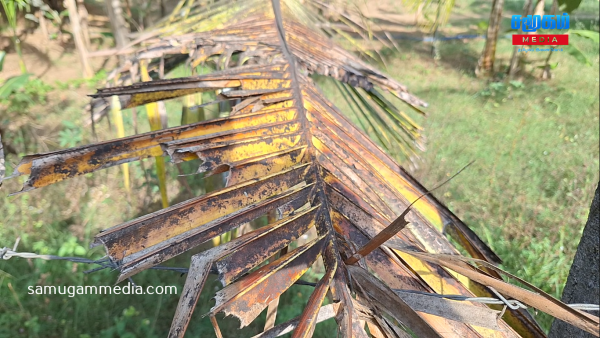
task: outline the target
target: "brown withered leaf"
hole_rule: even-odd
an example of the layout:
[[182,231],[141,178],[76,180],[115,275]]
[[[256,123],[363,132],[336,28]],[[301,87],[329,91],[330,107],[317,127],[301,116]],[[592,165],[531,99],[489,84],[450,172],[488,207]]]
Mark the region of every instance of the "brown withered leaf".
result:
[[402,291],[395,291],[398,296],[415,311],[423,312],[461,322],[488,328],[493,330],[502,331],[497,322],[500,311],[477,307],[458,301],[449,300],[428,295]]
[[[385,312],[398,322],[403,324],[410,328],[418,337],[441,337],[441,333],[437,332],[420,316],[391,289],[385,284],[361,267],[350,265],[347,268],[357,289],[357,295],[361,298],[365,298],[369,304],[373,307],[376,312]],[[379,318],[384,318],[380,314]]]
[[[300,318],[295,318],[284,323],[278,325],[257,335],[256,335],[251,338],[275,338],[294,331],[298,325]],[[317,317],[315,320],[315,324],[326,320],[335,317],[336,313],[336,307],[340,304],[330,304],[319,307]]]
[[[104,230],[95,237],[94,245],[103,245],[120,270],[118,282],[161,263],[265,215],[277,213],[268,224],[218,246],[192,256],[189,274],[170,330],[170,337],[183,337],[209,272],[216,269],[224,288],[216,293],[216,303],[208,315],[219,333],[215,314],[220,312],[237,317],[243,327],[249,325],[275,299],[292,286],[319,259],[326,268],[299,319],[269,329],[261,336],[272,337],[293,329],[292,337],[310,337],[318,321],[334,316],[342,337],[368,337],[366,326],[380,337],[406,337],[406,329],[424,336],[465,337],[545,337],[531,316],[510,309],[494,326],[482,327],[476,319],[442,314],[444,310],[414,309],[392,289],[469,296],[491,296],[490,290],[478,283],[496,276],[491,263],[487,270],[449,271],[447,260],[434,261],[425,253],[462,257],[441,232],[447,228],[472,256],[495,264],[500,261],[488,246],[432,195],[424,196],[407,211],[407,207],[427,190],[350,122],[318,89],[309,75],[322,74],[342,82],[375,101],[384,97],[374,92],[383,88],[415,106],[423,102],[406,92],[406,88],[333,43],[319,31],[311,29],[301,5],[292,0],[267,2],[251,0],[243,3],[241,17],[210,32],[167,37],[148,44],[119,74],[128,73],[132,81],[139,59],[155,64],[166,56],[185,54],[194,67],[213,57],[220,70],[210,74],[176,79],[163,79],[101,89],[93,96],[99,100],[117,95],[123,107],[131,107],[206,91],[223,90],[218,99],[235,98],[230,116],[222,118],[24,158],[12,176],[30,175],[22,190],[35,189],[90,172],[149,157],[168,156],[174,164],[200,158],[199,173],[227,173],[227,187]],[[418,128],[401,115],[394,115],[408,134],[418,138]],[[562,316],[566,308],[546,302],[542,310]],[[318,237],[298,246],[298,239],[314,230]],[[489,309],[480,303],[466,302],[469,307],[489,314]],[[383,238],[385,243],[371,248],[368,244],[374,238]],[[324,297],[330,297],[333,305],[323,306]],[[378,236],[391,223],[396,225]],[[289,251],[274,259],[286,247]],[[355,256],[365,246],[364,255]]]
[[[599,318],[582,311],[572,308],[549,295],[540,289],[515,276],[501,270],[483,261],[447,255],[418,252],[403,251],[427,261],[443,266],[459,273],[483,285],[487,285],[496,289],[501,293],[507,296],[518,300],[541,311],[543,311],[559,319],[597,336],[599,335],[599,330],[600,325]],[[523,283],[534,291],[530,291],[507,283],[480,271],[466,262],[470,261],[482,264],[490,268],[500,272]]]

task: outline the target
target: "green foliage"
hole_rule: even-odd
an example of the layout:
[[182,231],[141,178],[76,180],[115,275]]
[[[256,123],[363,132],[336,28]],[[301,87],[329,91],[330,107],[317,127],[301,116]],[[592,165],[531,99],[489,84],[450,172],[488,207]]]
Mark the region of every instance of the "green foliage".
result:
[[[158,317],[161,299],[166,308],[173,310],[178,298],[174,295],[108,295],[77,295],[73,297],[62,295],[43,295],[29,294],[28,287],[51,285],[57,286],[112,285],[115,277],[114,272],[102,271],[87,275],[82,272],[93,267],[64,261],[27,260],[13,257],[10,261],[0,261],[0,337],[15,337],[20,335],[28,337],[41,337],[55,334],[66,337],[158,337],[166,329],[164,324],[156,324],[157,320],[161,323],[169,323],[172,313]],[[43,254],[100,258],[104,254],[99,250],[85,250],[89,245],[89,229],[80,223],[102,224],[111,215],[99,216],[107,206],[94,197],[99,192],[97,188],[92,188],[92,193],[79,194],[77,204],[66,219],[60,216],[70,205],[55,197],[50,200],[42,200],[30,195],[25,194],[12,198],[0,196],[0,237],[3,241],[0,246],[12,246],[15,238],[20,235],[21,239],[18,250]],[[177,274],[152,271],[136,280],[141,285],[176,285],[180,291],[184,280]],[[52,196],[62,196],[77,191],[77,186],[53,188]],[[53,223],[45,223],[46,216],[63,220]],[[78,237],[71,234],[73,230],[79,232]],[[79,223],[73,228],[74,221]],[[113,205],[108,210],[115,210]]]
[[[155,334],[148,318],[142,318],[140,321],[140,312],[133,306],[129,306],[128,308],[124,309],[121,316],[114,318],[114,325],[101,331],[100,336],[102,338],[120,338],[122,337],[127,338],[146,337],[150,338],[155,337],[159,337],[159,335]],[[81,335],[80,338],[87,337],[91,337],[93,336],[85,334],[87,335]]]
[[3,142],[9,152],[17,152],[36,149],[39,139],[33,135],[33,128],[37,123],[40,117],[38,112],[44,109],[45,115],[43,116],[48,116],[48,110],[42,107],[48,103],[48,95],[53,88],[39,79],[31,79],[31,74],[24,74],[10,78],[0,86],[0,132],[2,132]]
[[12,30],[16,35],[16,31],[18,11],[24,10],[29,11],[30,7],[29,5],[29,1],[25,0],[0,0],[9,25]]
[[82,246],[77,243],[77,239],[73,236],[72,236],[68,238],[68,239],[60,248],[57,255],[60,256],[84,256],[86,253],[86,249]]
[[509,81],[508,85],[503,82],[490,82],[486,88],[476,94],[475,97],[480,96],[485,99],[486,102],[491,102],[494,107],[499,107],[503,103],[516,98],[520,98],[527,95],[526,91],[524,90],[525,86],[521,81]]
[[21,89],[26,85],[29,80],[30,74],[24,74],[12,77],[7,79],[0,87],[0,100],[5,100],[9,98],[13,94]]
[[[47,101],[47,95],[53,88],[41,80],[37,79],[29,79],[29,73],[18,77],[7,80],[0,90],[0,104],[6,107],[7,112],[10,113],[26,114],[28,108],[34,105],[44,105]],[[4,86],[9,87],[5,93],[3,90]],[[10,82],[11,79],[15,79],[15,82]]]
[[587,57],[576,45],[570,44],[563,47],[566,52],[570,55],[574,57],[578,62],[591,66],[592,64],[590,60]]
[[569,30],[569,33],[578,35],[582,37],[590,39],[592,41],[597,44],[600,43],[600,36],[599,32],[588,30]]
[[[554,62],[556,63],[549,63],[548,66],[550,70],[553,70],[557,68],[559,64],[559,62]],[[545,69],[546,67],[546,65],[541,65],[536,67],[539,69]]]
[[106,70],[101,70],[92,77],[90,78],[80,78],[72,79],[65,81],[55,81],[54,84],[57,90],[61,90],[76,89],[83,88],[90,89],[94,89],[102,85],[102,83],[106,77]]
[[6,54],[6,52],[4,51],[0,51],[0,71],[2,71],[5,58]]
[[486,20],[482,20],[477,23],[477,32],[482,35],[485,35],[487,31],[489,26],[489,22]]
[[12,39],[17,53],[19,57],[19,64],[22,75],[23,74],[27,73],[21,50],[19,37],[17,35],[17,23],[18,11],[22,11],[24,10],[29,11],[30,8],[28,0],[0,0],[5,14],[8,21],[8,25],[12,31]]
[[81,129],[71,121],[62,121],[63,129],[59,133],[59,144],[61,148],[69,148],[81,144],[83,138],[82,136]]
[[582,1],[583,0],[558,0],[559,10],[562,11],[570,13],[575,10],[581,5]]
[[[592,62],[587,56],[581,49],[577,47],[577,44],[570,43],[570,44],[563,47],[567,52],[569,54],[575,58],[576,60],[589,66],[592,66]],[[597,45],[600,41],[599,33],[594,31],[588,30],[583,30],[569,30],[569,33],[588,39],[592,41]]]
[[[42,0],[30,0],[30,5],[38,10],[48,19],[52,22],[53,25],[58,26],[63,23],[63,18],[68,16],[68,11],[66,10],[59,12],[53,9],[49,6]],[[34,15],[30,14],[26,14],[24,17],[34,22],[39,23],[38,18]]]
[[[501,268],[505,269],[535,285],[551,293],[555,297],[559,298],[562,293],[574,252],[573,244],[569,240],[575,238],[580,238],[583,229],[581,226],[577,231],[560,227],[557,238],[544,237],[534,240],[523,237],[516,238],[514,241],[496,240],[504,237],[502,229],[485,227],[483,231],[487,241],[499,256],[503,258],[504,262]],[[550,329],[553,318],[545,313],[535,312],[536,317],[543,328]]]

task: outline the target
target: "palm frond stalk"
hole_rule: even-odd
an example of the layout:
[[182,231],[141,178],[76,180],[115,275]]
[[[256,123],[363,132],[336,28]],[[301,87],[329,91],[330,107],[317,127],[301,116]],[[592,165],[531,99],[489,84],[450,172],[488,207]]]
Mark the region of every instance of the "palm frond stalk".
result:
[[[522,309],[508,309],[502,316],[481,303],[465,302],[466,308],[453,307],[453,302],[420,301],[405,294],[409,291],[470,297],[496,295],[492,289],[597,335],[598,317],[575,310],[530,285],[533,292],[505,283],[494,264],[501,261],[488,246],[433,196],[427,195],[408,209],[410,204],[428,191],[350,122],[317,88],[310,75],[326,75],[352,88],[365,102],[386,102],[378,91],[384,89],[414,106],[423,103],[400,84],[334,44],[321,30],[311,29],[311,12],[293,0],[252,1],[224,1],[224,7],[215,7],[205,20],[229,13],[229,25],[206,32],[167,37],[154,42],[140,51],[128,67],[135,70],[138,60],[152,60],[151,65],[167,65],[166,55],[184,56],[194,68],[212,57],[220,69],[210,74],[173,79],[161,79],[99,90],[94,96],[99,99],[118,96],[123,109],[209,91],[220,91],[216,101],[235,101],[229,116],[61,151],[25,157],[12,176],[29,175],[23,191],[41,187],[93,171],[149,157],[168,156],[174,164],[199,158],[202,162],[197,171],[211,174],[227,172],[226,187],[105,230],[96,235],[94,245],[103,245],[120,270],[118,282],[194,248],[255,219],[270,214],[268,224],[194,256],[170,331],[170,337],[183,337],[209,272],[216,270],[225,287],[215,293],[215,304],[208,314],[219,338],[221,334],[215,314],[223,313],[237,317],[244,328],[250,324],[320,259],[326,269],[299,318],[266,329],[259,337],[273,337],[292,330],[292,337],[311,337],[317,323],[334,316],[341,337],[545,337],[533,319]],[[413,144],[419,130],[399,110],[372,105],[372,117],[393,123],[405,133],[406,144]],[[441,232],[446,229],[473,257],[462,257]],[[317,236],[300,246],[296,241],[313,228]],[[322,305],[327,296],[331,304]]]

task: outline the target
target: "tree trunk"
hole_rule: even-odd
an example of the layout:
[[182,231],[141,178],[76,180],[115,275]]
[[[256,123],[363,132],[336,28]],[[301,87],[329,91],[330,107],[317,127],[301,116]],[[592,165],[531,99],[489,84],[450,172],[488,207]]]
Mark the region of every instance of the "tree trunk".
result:
[[[599,304],[600,300],[599,272],[600,270],[599,252],[600,240],[600,215],[599,211],[600,205],[600,183],[596,190],[586,225],[583,232],[567,281],[562,297],[562,301],[567,304],[578,303]],[[559,338],[566,337],[575,338],[594,337],[593,335],[557,319],[553,322],[548,338]]]
[[486,36],[487,37],[484,49],[475,71],[477,75],[482,75],[489,74],[493,71],[494,65],[497,40],[500,29],[500,27],[502,16],[504,0],[494,0],[492,6],[487,33]]
[[[543,79],[551,79],[553,76],[552,72],[551,74],[551,69],[550,60],[553,54],[553,50],[551,50],[548,55],[545,61],[544,68],[541,77]],[[556,13],[558,9],[558,0],[553,0],[553,2],[550,15],[556,15]],[[554,45],[551,47],[555,48],[558,46]]]
[[83,0],[77,0],[78,11],[81,28],[82,37],[87,50],[91,49],[90,48],[90,39],[88,19],[88,12],[86,8]]
[[[508,78],[511,79],[515,77],[520,71],[522,66],[522,62],[521,55],[519,55],[518,50],[519,46],[513,46],[513,52],[510,63],[508,74]],[[523,11],[523,16],[529,15],[531,10],[532,0],[526,0]],[[524,32],[521,27],[520,33],[523,34]]]
[[74,40],[80,59],[81,64],[83,69],[84,77],[89,78],[93,77],[93,71],[88,59],[86,46],[83,40],[79,17],[77,8],[75,0],[66,0],[65,5],[68,11],[70,23]]
[[[515,46],[512,55],[508,73],[509,78],[514,78],[517,74],[522,73],[525,67],[525,62],[528,54],[524,53],[518,54],[518,48],[524,46]],[[531,15],[544,15],[544,10],[545,0],[537,0],[535,7],[534,6],[533,11],[531,7],[532,3],[532,0],[527,0],[524,9],[524,16]],[[525,32],[521,30],[521,34],[535,34],[535,32]]]
[[[120,0],[106,0],[106,8],[112,29],[117,49],[122,49],[127,45],[129,41],[127,35],[128,31],[127,24],[123,15],[123,9]],[[124,62],[123,57],[120,57],[120,60]]]

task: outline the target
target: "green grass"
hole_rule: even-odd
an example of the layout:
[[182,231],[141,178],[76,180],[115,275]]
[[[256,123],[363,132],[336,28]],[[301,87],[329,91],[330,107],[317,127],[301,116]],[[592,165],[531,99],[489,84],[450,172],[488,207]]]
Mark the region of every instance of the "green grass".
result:
[[[401,52],[388,53],[388,73],[407,85],[412,92],[429,103],[428,118],[419,120],[426,129],[428,149],[414,173],[425,186],[434,186],[472,160],[477,162],[436,194],[504,259],[504,268],[542,288],[556,297],[560,297],[586,218],[598,177],[599,109],[598,46],[578,37],[572,37],[592,62],[592,66],[583,65],[566,53],[554,53],[559,65],[552,80],[543,83],[530,76],[513,83],[491,82],[473,77],[473,69],[483,45],[483,40],[440,43],[440,61],[434,63],[428,46],[420,43],[400,43]],[[67,262],[13,259],[0,262],[0,337],[163,337],[168,330],[179,296],[49,296],[27,295],[27,287],[39,285],[112,285],[116,272],[105,271],[84,275],[83,271],[92,267]],[[14,197],[6,197],[7,192],[19,190],[18,182],[7,181],[0,192],[0,246],[10,246],[21,236],[20,250],[49,254],[79,255],[97,258],[104,254],[101,248],[87,249],[92,236],[100,230],[157,209],[160,203],[151,161],[131,164],[134,195],[127,201],[119,168],[113,168]],[[88,127],[84,129],[79,100],[54,99],[48,104],[34,107],[24,116],[26,129],[10,130],[18,154],[7,156],[9,171],[22,154],[55,149],[74,140],[93,141]],[[278,323],[297,316],[308,298],[310,287],[294,286],[283,295],[281,303],[288,305],[279,313]],[[180,291],[186,278],[176,273],[152,270],[141,273],[133,278],[139,285],[177,285]],[[213,304],[206,292],[202,297],[189,329],[191,336],[211,336],[213,331],[207,318],[201,317]],[[181,106],[176,100],[167,103],[170,127],[179,123]],[[508,40],[501,40],[498,52],[500,69],[505,66],[512,49]],[[317,337],[333,336],[336,324],[329,321],[317,326]],[[225,336],[233,336],[237,320],[218,318]],[[113,134],[104,121],[97,129],[101,139],[109,139]],[[139,132],[148,131],[143,108],[137,114]],[[171,199],[185,198],[185,193],[172,183],[169,192]],[[191,252],[169,262],[173,266],[187,266]],[[185,177],[196,192],[203,189],[196,176]],[[344,102],[326,84],[324,91],[344,108]],[[134,133],[132,114],[124,114],[128,134]],[[247,332],[257,332],[264,324],[264,314]],[[546,330],[551,325],[548,317],[539,314],[538,318]],[[205,288],[212,291],[220,285],[211,279]],[[177,170],[169,165],[171,182],[175,182]],[[69,86],[60,86],[61,92],[54,92],[54,96],[63,96]],[[592,12],[597,10],[597,2],[592,2]]]

